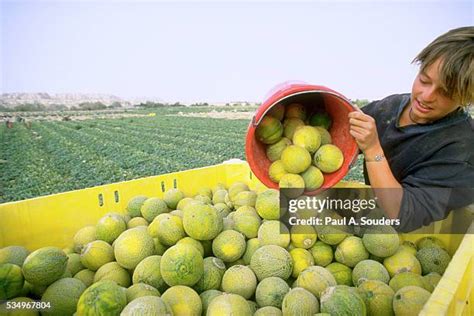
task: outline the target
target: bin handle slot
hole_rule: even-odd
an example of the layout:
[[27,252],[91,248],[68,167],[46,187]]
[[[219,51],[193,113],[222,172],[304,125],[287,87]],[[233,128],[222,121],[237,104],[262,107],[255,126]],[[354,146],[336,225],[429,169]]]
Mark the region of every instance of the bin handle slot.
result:
[[164,194],[165,191],[165,185],[164,181],[161,181],[161,189]]
[[114,190],[114,194],[115,202],[118,203],[119,201],[119,193],[117,189],[115,192]]
[[176,190],[177,188],[177,179],[173,179],[173,186]]
[[98,196],[99,205],[101,208],[104,204],[103,194],[101,192]]

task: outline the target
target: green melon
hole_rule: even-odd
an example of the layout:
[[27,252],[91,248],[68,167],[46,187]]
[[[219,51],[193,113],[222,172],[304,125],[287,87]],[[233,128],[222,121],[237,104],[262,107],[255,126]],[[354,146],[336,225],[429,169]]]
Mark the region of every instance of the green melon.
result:
[[261,223],[261,219],[253,208],[243,206],[239,208],[234,214],[233,218],[234,224],[233,228],[237,231],[243,234],[248,239],[254,238],[258,236],[258,231]]
[[385,267],[380,263],[376,261],[368,259],[369,260],[364,260],[359,262],[354,268],[352,272],[352,280],[354,285],[357,286],[362,282],[366,280],[378,280],[383,282],[387,284],[390,280],[389,274]]
[[204,248],[200,241],[197,240],[190,237],[185,237],[177,242],[177,244],[186,244],[194,246],[201,254],[204,258]]
[[[337,245],[343,241],[348,235],[343,231],[337,227],[332,225],[316,225],[315,228],[318,235],[318,238],[323,242],[329,245]],[[331,215],[327,215],[333,217],[336,219],[340,219],[340,216],[333,214]]]
[[218,235],[212,242],[212,250],[215,256],[219,258],[225,262],[232,262],[238,260],[244,254],[246,245],[245,238],[242,234],[234,230],[225,230]]
[[304,186],[305,186],[303,177],[298,174],[289,173],[285,173],[281,178],[279,184],[278,182],[278,187],[281,189],[292,189],[290,190],[284,190],[285,197],[294,198],[298,197],[303,194],[304,190]]
[[451,258],[447,251],[439,247],[425,247],[417,251],[416,256],[421,265],[423,275],[433,272],[443,275],[451,259]]
[[170,306],[161,298],[156,296],[142,296],[144,297],[139,297],[128,303],[123,310],[120,315],[123,316],[144,316],[167,315],[172,315],[172,310]]
[[160,266],[160,270],[162,278],[169,286],[180,285],[192,286],[198,282],[204,271],[204,265],[202,256],[196,248],[192,246],[184,244],[176,245],[166,250],[161,259]]
[[175,245],[178,241],[186,236],[183,224],[183,220],[178,216],[165,213],[157,216],[149,226],[147,230],[149,235],[154,238],[158,238],[160,242],[164,245],[169,246]]
[[112,244],[115,239],[123,232],[127,229],[127,225],[122,217],[112,214],[108,214],[101,218],[98,222],[96,226],[96,240],[102,240],[110,244]]
[[72,253],[67,255],[68,259],[67,264],[67,270],[72,274],[70,275],[74,275],[85,268],[82,264],[81,262],[80,255],[75,253]]
[[157,255],[161,255],[165,252],[168,247],[164,245],[160,242],[158,238],[153,238],[155,253]]
[[283,137],[277,142],[266,147],[266,155],[268,159],[272,162],[273,162],[280,159],[283,151],[286,147],[292,144],[291,140],[285,137]]
[[255,296],[256,301],[260,307],[271,306],[281,308],[284,296],[290,291],[290,288],[286,282],[286,281],[278,277],[268,277],[259,282],[256,289]]
[[269,116],[265,116],[260,122],[257,127],[255,131],[255,135],[257,139],[261,142],[265,144],[273,144],[277,142],[281,139],[283,132],[283,127],[280,121],[273,117]]
[[301,248],[295,248],[289,251],[289,252],[292,258],[293,264],[292,278],[297,278],[303,270],[304,270],[309,267],[314,265],[314,260],[311,254],[308,250]]
[[160,214],[165,213],[169,211],[166,202],[162,199],[155,197],[151,197],[153,198],[148,198],[143,204],[141,207],[141,213],[144,219],[145,218],[148,222],[152,222],[154,218]]
[[367,310],[363,299],[356,289],[343,285],[338,285],[336,286],[327,288],[322,294],[320,300],[321,308],[321,312],[328,313],[332,315],[345,315],[349,316],[356,315],[364,316],[367,315]]
[[324,112],[320,113],[316,113],[311,116],[309,120],[309,124],[312,126],[317,126],[321,127],[326,130],[330,128],[332,124],[332,120],[328,113]]
[[44,247],[32,252],[25,260],[22,269],[23,275],[26,281],[35,285],[41,285],[46,286],[61,278],[65,271],[66,271],[68,258],[66,254],[61,249],[54,247]]
[[333,259],[333,251],[331,247],[327,244],[320,241],[316,241],[316,242],[309,250],[311,253],[313,257],[315,264],[316,265],[325,267],[331,263]]
[[291,104],[285,106],[285,118],[296,118],[300,119],[304,121],[306,118],[306,111],[305,106],[299,103],[291,103]]
[[260,247],[260,243],[258,239],[259,238],[253,238],[246,241],[246,248],[244,253],[242,257],[243,260],[245,265],[249,265],[250,263],[251,258],[256,250]]
[[273,306],[266,306],[258,309],[254,314],[254,316],[281,316],[283,315],[281,310],[280,309]]
[[327,173],[331,173],[336,171],[340,169],[344,161],[344,156],[341,150],[336,146],[331,144],[327,144],[321,146],[314,155],[313,161],[315,166],[319,168],[322,172]]
[[324,181],[324,176],[323,174],[319,169],[314,166],[309,166],[307,170],[301,173],[301,175],[304,181],[305,185],[305,189],[311,191],[315,190],[319,188],[323,185]]
[[301,287],[311,292],[315,296],[319,299],[322,292],[326,290],[329,287],[334,286],[337,284],[335,279],[329,270],[319,266],[311,266],[300,273],[296,281],[296,286]]
[[320,307],[317,298],[310,292],[303,288],[297,287],[290,290],[285,296],[282,302],[282,311],[283,315],[293,316],[306,315],[313,315],[318,312]]
[[134,196],[128,203],[126,209],[128,215],[133,218],[133,217],[137,217],[142,215],[141,212],[141,208],[144,203],[148,198],[145,196]]
[[127,269],[134,269],[138,264],[141,261],[145,258],[154,254],[155,252],[155,244],[152,237],[147,233],[147,229],[144,227],[137,227],[126,231],[119,236],[116,241],[114,250],[116,261],[123,267]]
[[96,240],[87,244],[83,249],[81,253],[81,264],[85,267],[92,271],[96,271],[103,265],[114,260],[114,250],[111,245],[104,241],[100,240]]
[[442,277],[441,275],[435,272],[432,272],[422,277],[425,279],[425,280],[433,290],[435,289]]
[[352,280],[352,269],[345,265],[338,262],[333,262],[326,266],[326,269],[331,272],[331,273],[334,277],[336,281],[337,285],[344,285],[351,286],[353,285]]
[[256,197],[257,199],[257,194],[253,191],[242,191],[235,195],[235,196],[232,201],[235,209],[237,209],[243,206],[248,206],[255,207]]
[[261,246],[268,245],[276,245],[285,248],[289,245],[290,241],[290,234],[287,227],[284,224],[277,220],[268,220],[263,222],[258,231],[258,238]]
[[422,288],[415,286],[406,286],[397,291],[394,296],[393,301],[393,308],[395,315],[400,316],[415,316],[419,314],[425,304],[428,300],[431,294],[426,290]]
[[233,216],[232,216],[234,212],[233,212],[228,215],[228,216],[223,219],[223,231],[232,230],[234,230],[234,225]]
[[223,293],[223,294],[216,297],[211,301],[207,309],[207,316],[223,316],[227,315],[229,316],[233,315],[246,316],[252,316],[252,311],[247,301],[241,295],[227,293]]
[[89,243],[95,240],[96,240],[96,226],[87,226],[82,228],[75,234],[73,238],[74,242],[74,251],[79,254],[80,254],[83,248]]
[[296,226],[291,226],[290,231],[290,237],[291,243],[294,247],[298,248],[309,249],[314,245],[317,239],[317,234],[313,226],[294,225]]
[[138,283],[131,286],[126,290],[127,302],[130,302],[137,298],[145,296],[159,296],[161,295],[159,291],[157,289],[150,285],[143,283]]
[[8,246],[0,249],[0,264],[9,263],[17,265],[22,268],[23,263],[30,252],[24,247],[20,246]]
[[398,252],[393,255],[384,259],[383,264],[389,273],[390,277],[392,277],[398,273],[410,271],[421,275],[422,270],[420,263],[416,257],[407,252]]
[[276,160],[278,161],[273,162],[269,167],[268,173],[271,180],[276,183],[279,183],[282,177],[287,173],[281,160]]
[[129,229],[141,226],[147,226],[150,224],[142,217],[135,217],[131,219],[127,222],[127,229]]
[[86,287],[80,280],[72,278],[64,278],[53,283],[47,288],[42,297],[42,302],[50,304],[51,308],[43,310],[40,314],[45,315],[56,315],[60,316],[67,315],[71,315],[75,313],[78,302],[81,295],[85,291]]
[[175,285],[166,290],[161,297],[165,303],[166,303],[170,306],[173,315],[178,316],[200,316],[202,312],[202,305],[200,297],[196,291],[191,288],[187,286],[179,285]]
[[249,191],[250,190],[247,184],[237,181],[230,185],[229,189],[228,190],[228,197],[231,202],[233,202],[238,193],[245,191]]
[[271,107],[267,114],[268,115],[273,117],[281,121],[284,117],[285,111],[285,106],[281,103],[279,104],[277,104]]
[[211,188],[207,187],[202,187],[198,189],[197,194],[200,195],[209,197],[211,200],[213,196],[213,192]]
[[274,189],[267,189],[257,195],[256,203],[255,204],[255,208],[259,216],[264,219],[269,220],[276,220],[280,218],[280,198],[279,191]]
[[367,233],[362,237],[363,243],[368,252],[376,256],[384,258],[393,255],[398,249],[400,244],[400,240],[398,235],[395,231],[392,233],[385,233],[381,234],[371,233]]
[[417,249],[420,250],[424,248],[437,247],[445,250],[447,249],[443,241],[442,241],[438,238],[432,236],[428,236],[422,238],[416,242]]
[[184,231],[191,237],[197,240],[210,240],[214,238],[219,234],[223,227],[223,223],[221,218],[217,212],[214,208],[208,205],[192,205],[185,208],[183,219],[183,223]]
[[215,208],[221,219],[224,219],[231,211],[229,207],[224,203],[218,203],[213,205],[214,209]]
[[205,315],[207,314],[208,307],[212,300],[218,296],[222,294],[222,292],[218,290],[213,290],[215,289],[211,290],[207,290],[201,293],[200,296],[202,304],[202,314]]
[[311,164],[311,156],[309,152],[305,148],[298,146],[294,145],[290,145],[284,149],[281,156],[281,160],[283,164],[284,168],[288,173],[298,174],[305,171]]
[[291,140],[292,139],[297,128],[300,127],[305,126],[305,125],[304,121],[298,118],[288,118],[284,120],[283,125],[283,135],[287,138]]
[[406,286],[417,286],[425,289],[432,293],[433,288],[421,275],[411,272],[402,272],[393,276],[389,283],[389,285],[393,290],[395,292]]
[[83,269],[75,274],[74,277],[84,283],[86,287],[88,287],[93,284],[94,276],[95,276],[95,272],[88,269]]
[[121,266],[117,262],[113,261],[115,262],[110,262],[105,264],[99,268],[96,272],[94,276],[94,283],[104,280],[110,280],[115,282],[119,285],[123,287],[129,287],[131,284],[131,277],[128,271]]
[[227,190],[223,189],[215,192],[212,197],[212,203],[215,205],[219,203],[224,203],[225,205],[226,199],[226,195],[228,198],[228,194]]
[[193,287],[198,293],[209,290],[213,289],[218,290],[221,286],[222,278],[226,270],[226,267],[224,263],[221,259],[214,257],[206,257],[203,261],[204,268],[202,276],[199,280]]
[[365,260],[369,258],[369,254],[364,246],[361,238],[354,236],[349,236],[342,241],[337,247],[335,253],[335,259],[339,262],[352,268],[356,266],[360,261]]
[[289,278],[292,272],[293,268],[292,258],[291,257],[287,250],[279,246],[273,245],[264,245],[257,249],[252,256],[250,263],[250,267],[254,272],[258,280],[260,281],[268,277],[279,277],[285,280]]
[[6,300],[18,296],[21,292],[24,286],[24,278],[22,274],[22,269],[17,265],[10,263],[4,263],[0,265],[0,300]]
[[183,211],[185,207],[189,204],[190,204],[198,202],[192,198],[188,197],[185,197],[179,201],[176,207],[176,210],[181,210]]
[[357,288],[358,292],[362,297],[365,303],[367,311],[367,316],[393,316],[392,304],[394,292],[388,285],[380,281],[376,280],[366,280],[360,284]]
[[335,280],[336,278],[336,283],[339,285],[343,285],[352,286],[352,269],[347,266],[342,264],[338,262],[334,262],[327,265],[326,268],[334,277]]
[[98,316],[109,316],[120,315],[121,312],[127,304],[126,290],[122,287],[118,286],[114,281],[102,281],[93,284],[83,292],[78,301],[76,315],[81,316],[97,315]]
[[321,145],[330,144],[332,143],[332,138],[330,133],[324,128],[320,126],[315,126],[314,128],[320,133],[321,139]]
[[176,209],[179,202],[181,200],[185,197],[184,193],[178,189],[170,189],[165,192],[163,199],[167,205],[167,206],[170,210],[174,210]]
[[314,154],[321,144],[321,136],[317,130],[310,126],[299,126],[295,131],[292,140],[293,144],[305,148],[310,154]]
[[404,241],[399,247],[397,251],[397,252],[402,251],[408,252],[410,254],[414,256],[416,255],[417,250],[416,245],[409,241]]
[[197,194],[199,195],[194,196],[194,200],[202,203],[199,204],[210,205],[212,204],[212,198],[206,195],[201,195]]
[[255,292],[257,284],[257,279],[253,271],[249,267],[241,265],[235,265],[226,270],[222,278],[222,283],[221,287],[224,292],[229,293],[237,294],[247,299],[253,296]]

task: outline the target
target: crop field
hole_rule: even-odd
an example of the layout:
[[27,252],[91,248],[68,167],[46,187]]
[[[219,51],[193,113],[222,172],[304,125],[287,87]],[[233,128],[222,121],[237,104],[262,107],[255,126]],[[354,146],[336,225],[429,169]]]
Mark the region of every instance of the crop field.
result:
[[[93,113],[89,119],[65,121],[59,120],[49,120],[47,115],[42,114],[42,120],[35,120],[35,116],[29,114],[30,124],[16,123],[10,129],[4,123],[0,127],[0,203],[19,200],[110,183],[217,164],[229,159],[236,158],[245,160],[245,136],[249,119],[218,119],[206,117],[188,117],[185,113],[227,111],[231,114],[241,112],[253,112],[255,108],[236,109],[232,108],[226,110],[209,107],[191,109],[187,108],[157,109],[145,111],[132,111],[139,116],[114,118],[95,118]],[[347,175],[346,180],[362,180],[361,162]],[[147,115],[153,112],[155,116]]]

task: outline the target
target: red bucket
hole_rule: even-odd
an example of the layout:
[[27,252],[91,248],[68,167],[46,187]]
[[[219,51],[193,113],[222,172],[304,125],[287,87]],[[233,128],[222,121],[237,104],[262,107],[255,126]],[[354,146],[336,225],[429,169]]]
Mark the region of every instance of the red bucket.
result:
[[283,83],[272,90],[266,100],[257,110],[249,125],[246,137],[246,144],[245,148],[247,160],[252,171],[263,184],[270,188],[278,189],[278,183],[273,182],[270,178],[268,173],[271,162],[266,155],[266,145],[260,142],[255,135],[256,128],[268,111],[278,104],[283,104],[300,103],[306,107],[321,106],[322,103],[333,121],[329,131],[331,135],[333,144],[340,148],[344,156],[344,161],[342,167],[338,170],[329,174],[325,174],[323,184],[319,189],[312,191],[306,191],[304,194],[313,195],[333,186],[341,180],[348,172],[351,166],[357,158],[358,151],[358,147],[354,139],[349,133],[348,113],[356,110],[354,105],[346,98],[342,94],[323,86],[304,84],[306,83]]

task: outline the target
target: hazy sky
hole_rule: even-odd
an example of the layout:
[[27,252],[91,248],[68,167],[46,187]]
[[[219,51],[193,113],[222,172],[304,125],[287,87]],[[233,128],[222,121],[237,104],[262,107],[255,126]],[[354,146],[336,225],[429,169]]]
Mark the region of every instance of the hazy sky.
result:
[[283,81],[298,80],[327,86],[352,99],[358,98],[377,99],[394,93],[409,92],[418,67],[410,64],[417,53],[436,37],[452,28],[474,24],[474,1],[256,1],[189,1],[185,2],[167,1],[16,1],[0,0],[1,51],[0,56],[0,92],[41,92],[56,93],[73,92],[113,94],[123,98],[153,97],[172,102],[178,101],[187,102],[196,101],[221,102],[243,100],[260,102],[272,87]]

